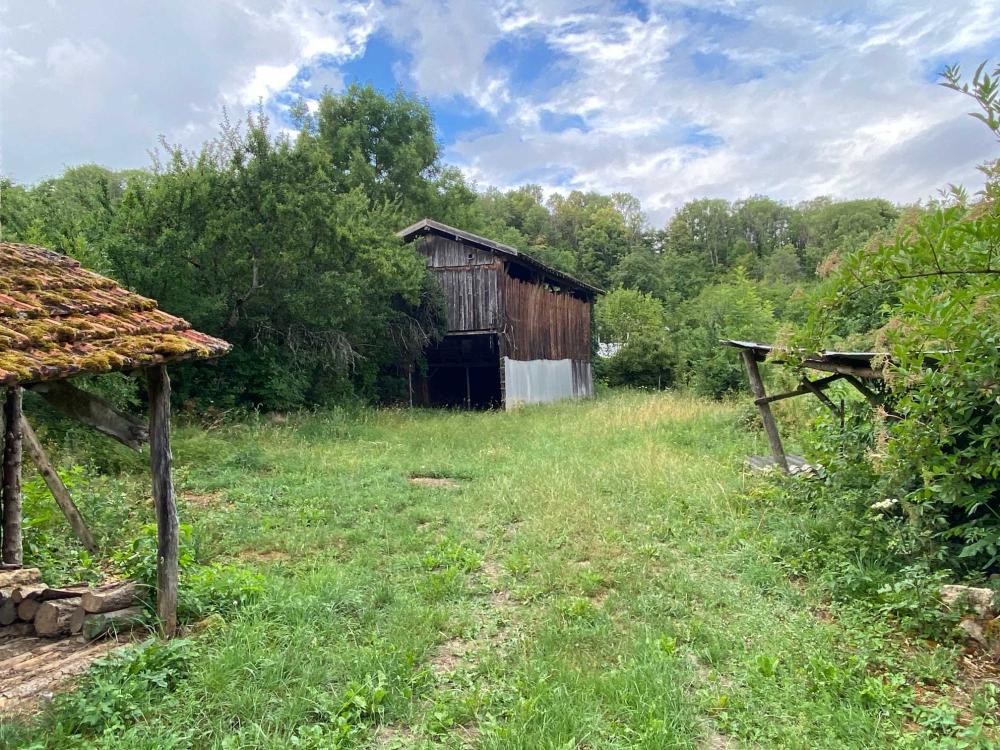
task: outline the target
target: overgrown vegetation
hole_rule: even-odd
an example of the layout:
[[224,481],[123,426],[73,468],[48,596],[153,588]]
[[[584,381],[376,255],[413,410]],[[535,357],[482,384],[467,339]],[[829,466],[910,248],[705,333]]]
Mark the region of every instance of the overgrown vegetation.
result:
[[[367,747],[594,748],[803,747],[989,748],[995,746],[997,693],[991,683],[961,673],[950,630],[954,617],[928,606],[938,580],[919,571],[904,579],[873,566],[865,580],[837,568],[829,552],[856,530],[818,501],[814,513],[740,470],[745,455],[763,449],[763,441],[739,422],[742,407],[683,395],[618,392],[597,400],[499,414],[361,409],[296,415],[281,423],[261,418],[211,428],[180,425],[174,442],[182,517],[193,565],[185,568],[181,591],[213,605],[187,617],[206,617],[184,641],[135,647],[85,676],[79,688],[36,718],[0,721],[0,746],[40,748]],[[142,470],[101,480],[102,492],[80,492],[84,513],[102,519],[111,505],[126,522],[98,530],[143,565],[143,525],[150,517]],[[414,483],[414,475],[451,480],[445,484]],[[251,592],[238,603],[222,591]],[[214,582],[201,586],[203,565]],[[900,635],[901,621],[917,636]]]
[[[873,413],[864,408],[842,428],[831,422],[820,428],[813,444],[828,468],[825,483],[809,491],[820,505],[837,508],[836,516],[859,526],[849,553],[880,558],[886,564],[975,578],[995,571],[1000,557],[1000,368],[1000,277],[995,266],[1000,250],[1000,162],[991,162],[982,168],[987,184],[976,196],[955,185],[924,211],[909,213],[894,230],[875,237],[864,248],[830,259],[831,275],[823,299],[792,343],[814,351],[836,339],[843,321],[856,315],[858,297],[879,301],[878,325],[857,331],[853,341],[887,354],[883,366],[885,407]],[[991,76],[984,64],[967,85],[956,68],[945,73],[944,84],[971,97],[982,109],[975,115],[1000,138],[997,101],[1000,67]]]
[[[719,394],[743,387],[740,380],[719,371],[709,339],[721,324],[733,324],[748,338],[768,338],[779,322],[801,322],[817,281],[816,268],[832,252],[849,250],[895,222],[899,210],[883,200],[839,201],[821,198],[792,207],[759,195],[741,201],[697,200],[684,205],[664,227],[650,226],[635,196],[579,192],[545,197],[538,186],[479,190],[441,162],[432,118],[425,104],[401,94],[386,98],[369,87],[351,87],[343,95],[325,95],[316,114],[297,111],[300,132],[293,138],[272,134],[263,116],[251,115],[243,124],[224,123],[218,138],[194,154],[164,143],[151,169],[113,172],[93,164],[71,168],[61,176],[30,187],[1,183],[0,222],[5,239],[35,242],[69,253],[234,345],[234,352],[213,368],[180,368],[174,378],[178,401],[284,409],[361,400],[404,401],[406,368],[441,331],[440,299],[418,256],[397,241],[393,233],[425,215],[505,242],[604,289],[646,294],[661,310],[658,328],[632,341],[607,371],[611,382],[654,387],[690,384],[703,393]],[[625,331],[601,325],[596,332],[603,342],[624,343]],[[751,304],[732,295],[752,288]]]

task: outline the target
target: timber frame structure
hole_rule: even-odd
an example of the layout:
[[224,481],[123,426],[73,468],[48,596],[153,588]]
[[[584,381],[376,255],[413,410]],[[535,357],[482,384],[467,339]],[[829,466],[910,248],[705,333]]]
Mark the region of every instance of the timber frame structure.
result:
[[[811,394],[835,414],[843,418],[843,405],[837,405],[823,391],[833,383],[843,381],[855,388],[874,408],[883,410],[888,418],[899,418],[896,414],[887,410],[877,390],[870,387],[871,382],[884,380],[884,376],[876,361],[887,361],[888,355],[877,352],[847,352],[825,351],[790,360],[782,359],[778,347],[754,342],[727,339],[719,341],[723,345],[738,349],[746,369],[751,390],[767,435],[774,463],[785,472],[789,472],[789,465],[770,404],[784,399]],[[804,373],[797,389],[768,396],[757,364],[765,360],[777,364],[785,364],[831,374],[811,381]]]
[[[25,389],[35,392],[55,408],[136,450],[149,440],[153,495],[157,527],[157,611],[163,636],[175,635],[178,574],[178,520],[171,473],[170,422],[170,386],[167,363],[223,356],[231,347],[225,341],[194,331],[187,322],[157,309],[156,302],[121,288],[114,281],[83,269],[78,261],[35,245],[0,242],[0,396],[3,400],[3,454],[0,499],[2,506],[0,554],[4,568],[17,568],[23,565],[21,525],[21,467],[25,447],[81,543],[89,550],[96,550],[96,543],[23,412],[22,395]],[[148,426],[116,409],[103,400],[66,382],[78,375],[144,371],[149,403]]]
[[439,283],[444,296],[447,329],[444,338],[425,350],[426,370],[411,378],[410,401],[425,406],[506,407],[592,396],[592,307],[600,289],[547,265],[513,247],[425,218],[396,234],[425,258],[428,268]]

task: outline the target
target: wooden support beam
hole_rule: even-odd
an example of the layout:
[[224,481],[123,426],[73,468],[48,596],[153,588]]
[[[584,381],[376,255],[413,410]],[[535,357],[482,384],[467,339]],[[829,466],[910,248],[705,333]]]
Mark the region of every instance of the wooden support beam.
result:
[[871,379],[884,379],[881,371],[874,370],[868,365],[863,366],[847,365],[839,363],[834,363],[811,359],[806,359],[800,364],[807,368],[822,371],[839,373],[843,375],[852,375],[860,378]]
[[46,454],[42,445],[26,417],[21,414],[21,428],[23,439],[29,455],[41,475],[53,497],[67,519],[76,537],[89,552],[96,553],[99,548],[66,487],[54,466]]
[[22,464],[22,435],[21,431],[22,391],[18,386],[7,391],[3,407],[4,425],[3,456],[2,501],[2,542],[0,555],[4,564],[19,565],[23,563],[22,532],[21,524],[22,512],[21,468]]
[[775,420],[767,402],[763,400],[768,397],[753,352],[749,350],[741,350],[741,355],[744,361],[747,372],[751,390],[755,398],[774,458],[778,466],[788,474],[789,468]]
[[170,382],[166,368],[161,365],[146,369],[149,400],[149,431],[153,497],[156,511],[157,531],[157,610],[162,634],[166,637],[174,637],[177,627],[176,609],[178,580],[178,519],[172,481],[172,457],[170,443]]
[[873,409],[880,410],[884,410],[888,418],[898,420],[903,417],[885,407],[883,399],[866,385],[861,379],[855,376],[846,376],[846,380],[860,393],[864,396]]
[[[803,385],[801,386],[792,391],[774,395],[768,396],[764,398],[755,400],[755,404],[759,405],[763,403],[767,404],[793,397],[810,393],[812,391]],[[811,381],[813,385],[819,388],[824,388],[836,381],[844,378],[847,376],[838,373],[815,381]]]
[[52,406],[66,415],[76,419],[106,435],[137,451],[148,441],[148,431],[145,424],[118,410],[105,400],[93,394],[78,388],[64,381],[52,381],[34,385],[30,389],[41,396]]
[[826,395],[816,382],[810,381],[806,378],[802,378],[802,386],[814,395],[836,416],[842,416],[842,411],[838,410],[837,406]]

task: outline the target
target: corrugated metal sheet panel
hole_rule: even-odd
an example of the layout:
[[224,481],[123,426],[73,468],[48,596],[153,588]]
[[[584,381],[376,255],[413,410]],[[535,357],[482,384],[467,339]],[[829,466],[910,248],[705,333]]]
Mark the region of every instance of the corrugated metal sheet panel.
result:
[[590,397],[593,393],[593,386],[590,362],[566,359],[560,360],[542,360],[520,361],[505,356],[504,368],[505,405],[508,410],[525,404],[546,403],[572,398]]

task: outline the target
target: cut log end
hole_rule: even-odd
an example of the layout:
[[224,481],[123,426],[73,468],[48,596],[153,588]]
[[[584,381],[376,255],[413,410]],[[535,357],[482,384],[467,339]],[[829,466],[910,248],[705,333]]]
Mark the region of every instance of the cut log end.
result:
[[83,614],[82,607],[80,611],[82,618],[82,634],[85,639],[91,640],[108,635],[114,635],[130,631],[134,628],[143,626],[144,608],[136,606],[108,612],[92,614]]
[[78,599],[54,600],[42,603],[35,613],[34,622],[36,632],[39,636],[48,637],[56,637],[73,634],[73,624],[82,624],[77,616],[76,622],[73,617],[77,611],[82,611]]

